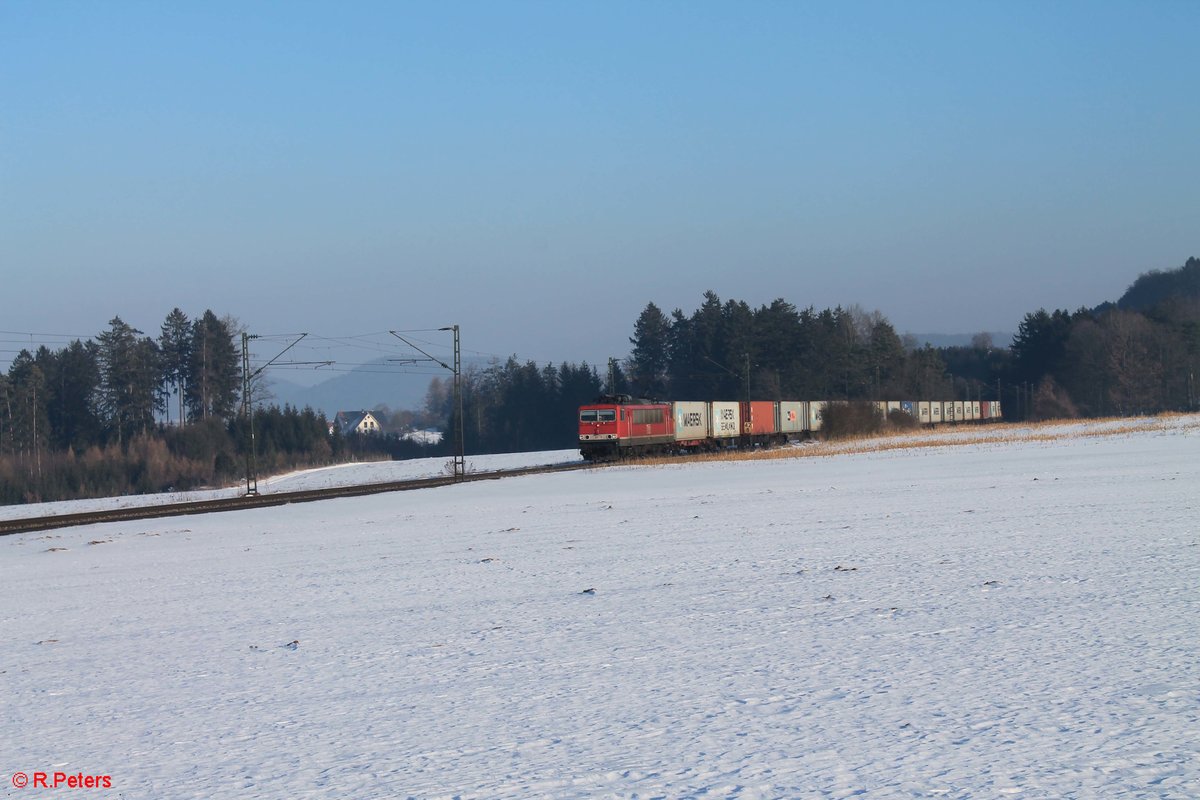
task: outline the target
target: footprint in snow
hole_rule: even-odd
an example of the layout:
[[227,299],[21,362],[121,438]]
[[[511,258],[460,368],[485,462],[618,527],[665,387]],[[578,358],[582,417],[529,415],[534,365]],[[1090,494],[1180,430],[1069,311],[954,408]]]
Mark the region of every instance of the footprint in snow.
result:
[[[277,646],[282,649],[296,650],[300,644],[299,640],[293,640],[293,641]],[[257,645],[250,645],[249,648],[252,652],[257,652],[264,653],[269,651],[265,648],[261,647]]]

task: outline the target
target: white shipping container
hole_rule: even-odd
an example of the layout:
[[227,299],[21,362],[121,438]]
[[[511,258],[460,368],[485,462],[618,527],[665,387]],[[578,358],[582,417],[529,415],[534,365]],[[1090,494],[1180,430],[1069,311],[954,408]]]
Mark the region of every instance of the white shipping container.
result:
[[711,437],[716,438],[729,438],[739,436],[741,431],[740,408],[740,402],[723,402],[717,401],[711,403]]
[[917,401],[918,414],[917,418],[921,424],[929,424],[932,422],[931,413],[931,403],[928,401]]
[[808,430],[813,431],[818,431],[822,428],[824,409],[827,401],[808,401]]
[[955,401],[953,404],[954,421],[961,421],[965,420],[965,410],[963,401]]
[[943,403],[940,401],[930,401],[930,422],[934,424],[942,423],[943,419],[942,415],[943,407]]
[[682,441],[698,440],[707,438],[710,424],[708,403],[700,401],[683,401],[674,403],[674,413],[675,441]]
[[807,430],[808,414],[805,403],[801,401],[780,401],[779,406],[779,430],[784,433],[797,433]]

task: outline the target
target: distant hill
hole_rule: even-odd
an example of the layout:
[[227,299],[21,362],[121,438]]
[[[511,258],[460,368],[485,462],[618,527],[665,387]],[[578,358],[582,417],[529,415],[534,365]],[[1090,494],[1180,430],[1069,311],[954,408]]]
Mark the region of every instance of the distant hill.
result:
[[[338,411],[372,410],[382,405],[393,411],[423,409],[430,382],[435,377],[450,382],[453,377],[450,371],[439,371],[438,375],[401,372],[386,359],[377,359],[345,372],[337,373],[326,380],[311,386],[305,386],[271,375],[269,384],[273,397],[269,402],[282,406],[288,404],[298,408],[310,406],[332,420]],[[490,365],[490,359],[475,357],[463,358],[463,370],[483,369]]]
[[1155,270],[1141,274],[1117,302],[1118,309],[1144,312],[1158,305],[1169,298],[1195,299],[1200,297],[1200,259],[1192,257],[1184,265],[1176,270],[1166,271]]
[[[924,347],[927,342],[935,348],[950,347],[969,347],[975,334],[915,333],[907,333],[903,336],[911,336],[916,340],[918,347]],[[1012,344],[1015,334],[1010,332],[988,332],[992,339],[994,348],[1006,348]]]
[[287,404],[301,408],[310,406],[330,419],[339,411],[348,410],[372,409],[380,405],[387,405],[391,410],[420,409],[423,405],[432,376],[427,374],[401,373],[383,358],[348,371],[341,373],[313,386],[305,387],[282,378],[270,377],[270,388],[274,396],[273,402],[281,406]]

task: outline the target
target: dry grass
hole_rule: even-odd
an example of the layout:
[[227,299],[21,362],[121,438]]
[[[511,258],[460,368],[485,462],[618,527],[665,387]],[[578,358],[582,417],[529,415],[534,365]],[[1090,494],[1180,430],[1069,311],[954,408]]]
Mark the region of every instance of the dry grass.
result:
[[[969,423],[933,430],[919,429],[858,436],[832,441],[813,441],[766,450],[732,451],[691,456],[685,460],[697,462],[747,461],[752,460],[832,457],[837,455],[988,444],[1006,444],[1030,442],[1048,442],[1127,435],[1134,432],[1163,431],[1176,426],[1171,422],[1187,419],[1200,427],[1200,415],[1171,412],[1152,417],[1126,418],[1115,417],[1084,420],[1053,420],[1023,423],[990,423],[977,425]],[[637,464],[652,465],[680,463],[679,457],[650,457],[638,460]]]

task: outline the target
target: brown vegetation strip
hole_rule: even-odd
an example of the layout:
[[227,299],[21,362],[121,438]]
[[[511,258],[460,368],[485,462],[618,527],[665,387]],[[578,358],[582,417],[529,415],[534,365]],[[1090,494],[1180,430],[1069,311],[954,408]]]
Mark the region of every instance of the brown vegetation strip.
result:
[[[990,423],[985,430],[965,436],[963,429],[931,433],[923,430],[900,431],[843,438],[814,444],[753,451],[732,451],[691,456],[688,461],[743,461],[767,459],[817,458],[898,450],[950,447],[985,444],[1009,444],[1027,442],[1048,442],[1072,439],[1097,438],[1122,435],[1136,432],[1165,430],[1169,428],[1168,420],[1192,415],[1170,413],[1159,415],[1151,421],[1146,418],[1106,418],[1075,422],[1060,420],[1024,423]],[[678,463],[680,459],[668,457],[651,457],[637,461],[640,466]]]

